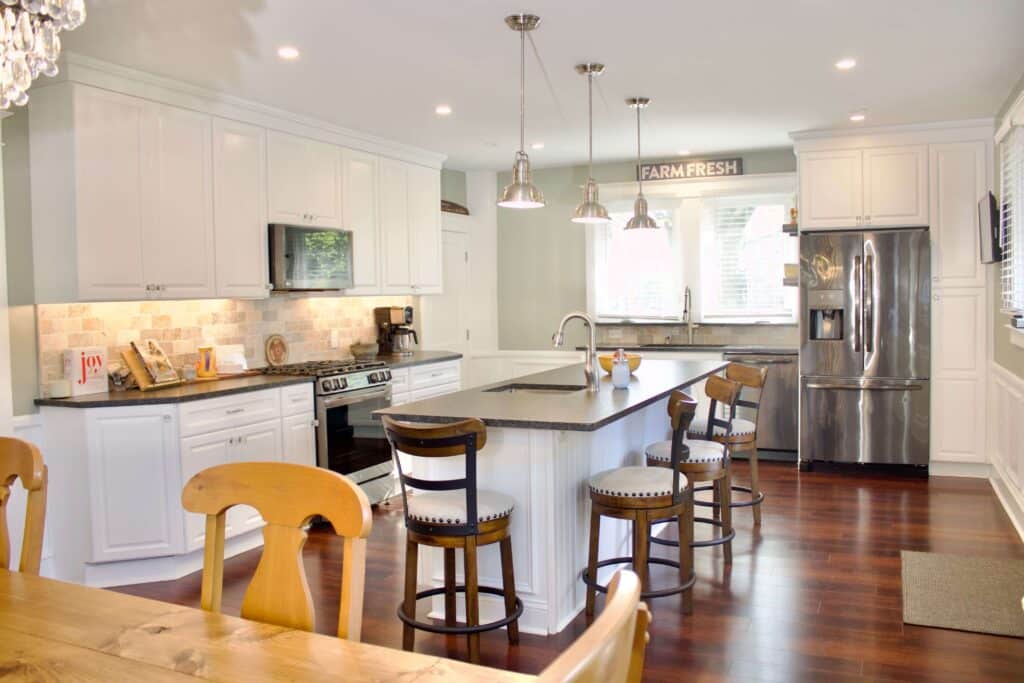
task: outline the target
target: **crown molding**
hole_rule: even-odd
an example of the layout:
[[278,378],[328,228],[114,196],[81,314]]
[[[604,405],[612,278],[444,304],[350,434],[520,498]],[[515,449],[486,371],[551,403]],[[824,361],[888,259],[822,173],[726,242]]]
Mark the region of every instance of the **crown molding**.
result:
[[1001,120],[995,134],[995,141],[998,143],[1007,135],[1012,127],[1017,126],[1024,126],[1024,90],[1022,90]]
[[62,82],[79,83],[256,125],[386,157],[440,169],[447,155],[405,144],[335,125],[319,119],[294,113],[280,108],[258,103],[191,84],[71,52],[62,54],[62,73],[41,87]]
[[790,133],[795,152],[836,150],[905,145],[912,145],[981,140],[991,140],[994,132],[994,119],[990,118],[975,119],[888,126],[875,126],[801,131]]

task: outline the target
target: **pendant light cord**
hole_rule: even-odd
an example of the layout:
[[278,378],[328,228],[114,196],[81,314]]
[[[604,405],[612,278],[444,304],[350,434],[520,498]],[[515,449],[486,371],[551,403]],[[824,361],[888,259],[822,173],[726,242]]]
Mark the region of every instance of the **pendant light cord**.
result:
[[521,77],[520,100],[520,153],[525,153],[525,48],[526,30],[520,30],[521,38]]
[[588,134],[588,178],[592,178],[592,168],[593,164],[592,155],[593,131],[593,100],[592,96],[593,86],[593,73],[588,71],[588,119],[589,123]]
[[642,187],[641,156],[640,127],[640,113],[642,108],[638,102],[636,106],[637,118],[637,167],[638,189],[638,195],[643,196]]

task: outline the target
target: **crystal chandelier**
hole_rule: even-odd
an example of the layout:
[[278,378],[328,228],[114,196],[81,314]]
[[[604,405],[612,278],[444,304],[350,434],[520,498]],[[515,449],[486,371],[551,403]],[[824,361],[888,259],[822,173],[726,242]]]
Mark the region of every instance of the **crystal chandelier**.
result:
[[57,62],[61,47],[59,35],[62,30],[75,30],[86,20],[85,0],[0,0],[2,15],[0,19],[0,109],[8,109],[11,104],[22,106],[28,102],[29,97],[27,92],[33,81],[38,75],[55,76],[58,72]]

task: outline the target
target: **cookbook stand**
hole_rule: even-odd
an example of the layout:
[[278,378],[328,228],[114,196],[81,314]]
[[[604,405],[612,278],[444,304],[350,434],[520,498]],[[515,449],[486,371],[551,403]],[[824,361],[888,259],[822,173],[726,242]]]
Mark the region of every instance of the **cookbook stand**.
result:
[[183,382],[180,376],[173,380],[157,383],[152,378],[139,357],[134,353],[130,351],[126,352],[122,351],[121,356],[124,363],[131,371],[141,391],[148,391],[181,385]]

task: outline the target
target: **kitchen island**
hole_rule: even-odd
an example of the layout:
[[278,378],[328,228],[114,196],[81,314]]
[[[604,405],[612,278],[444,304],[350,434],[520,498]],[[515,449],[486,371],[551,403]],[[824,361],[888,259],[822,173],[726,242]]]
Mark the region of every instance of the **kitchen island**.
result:
[[[642,463],[645,445],[668,437],[670,430],[665,408],[671,391],[688,387],[725,368],[725,361],[644,360],[625,390],[614,390],[608,376],[602,376],[598,393],[586,392],[582,363],[430,399],[384,409],[374,413],[408,421],[442,423],[476,416],[488,426],[487,446],[478,454],[478,486],[510,495],[516,502],[511,526],[517,591],[525,606],[519,627],[528,633],[547,634],[560,632],[582,609],[586,591],[579,577],[586,561],[589,518],[588,479],[603,469]],[[414,459],[415,474],[428,479],[462,477],[463,458]],[[602,532],[602,557],[628,554],[628,526],[622,521],[606,520]],[[436,549],[422,548],[420,584],[443,586],[442,554]],[[497,547],[481,551],[479,573],[481,585],[501,586]],[[504,606],[498,597],[480,595],[482,622],[502,616]],[[435,602],[433,616],[442,615],[443,603]]]

